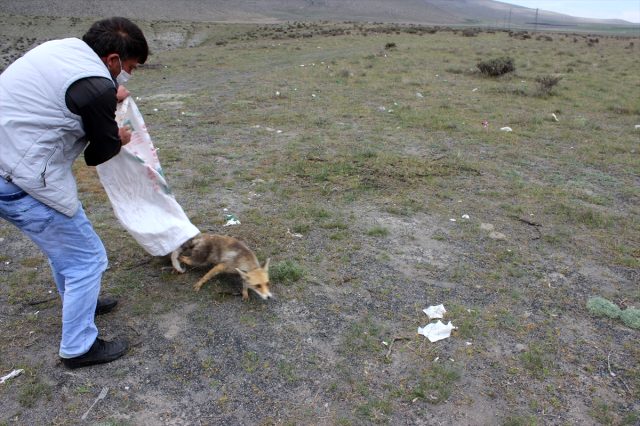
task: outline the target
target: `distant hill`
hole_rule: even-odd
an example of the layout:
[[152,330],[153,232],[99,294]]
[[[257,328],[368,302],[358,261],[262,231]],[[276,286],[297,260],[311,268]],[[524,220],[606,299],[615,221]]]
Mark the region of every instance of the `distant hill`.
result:
[[536,19],[536,10],[493,0],[126,0],[0,0],[0,13],[26,15],[79,17],[100,17],[117,15],[146,20],[176,20],[232,22],[272,22],[322,20],[341,21],[363,21],[413,23],[436,25],[488,25],[500,27],[525,28],[537,25],[541,27],[570,27],[578,25],[633,25],[623,20],[602,20],[579,18],[540,10]]

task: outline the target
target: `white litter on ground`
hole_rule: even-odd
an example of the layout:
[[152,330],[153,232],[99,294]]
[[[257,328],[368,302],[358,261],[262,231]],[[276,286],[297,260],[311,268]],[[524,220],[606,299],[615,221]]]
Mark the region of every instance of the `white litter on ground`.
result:
[[287,234],[293,236],[291,237],[302,238],[303,236],[303,234],[299,233],[293,233],[289,231],[291,230],[287,229]]
[[508,127],[505,126],[505,127],[500,128],[501,131],[510,132],[512,132],[512,128]]
[[10,379],[19,376],[24,370],[22,369],[18,369],[14,370],[10,373],[0,378],[0,384],[1,384]]
[[226,214],[225,217],[226,223],[222,226],[229,226],[236,225],[240,225],[241,223],[237,217],[235,215],[231,214]]
[[452,330],[456,328],[451,323],[445,324],[439,320],[435,323],[431,323],[423,327],[418,327],[418,334],[423,335],[428,338],[430,342],[434,342],[448,338],[450,335]]
[[95,399],[93,403],[86,412],[82,415],[81,420],[86,420],[90,412],[96,404],[99,401],[105,398],[107,394],[109,389],[108,387],[104,387],[101,391],[97,398]]
[[432,305],[422,311],[428,316],[430,320],[437,319],[439,320],[437,322],[428,324],[424,327],[418,327],[418,333],[428,338],[432,343],[450,337],[451,331],[455,328],[450,321],[446,324],[442,323],[439,318],[443,318],[446,310],[443,304],[439,305]]
[[431,319],[429,320],[442,318],[446,312],[446,310],[443,304],[439,304],[441,305],[432,305],[422,311]]

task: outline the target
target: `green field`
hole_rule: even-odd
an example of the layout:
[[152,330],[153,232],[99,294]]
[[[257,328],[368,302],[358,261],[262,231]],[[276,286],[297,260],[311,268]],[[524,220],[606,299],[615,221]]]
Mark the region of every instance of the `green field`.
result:
[[[128,85],[145,119],[173,192],[189,217],[203,231],[229,234],[246,241],[262,261],[271,257],[274,300],[241,302],[235,277],[215,279],[196,294],[190,287],[206,270],[192,268],[186,275],[173,275],[167,259],[150,259],[118,224],[94,171],[80,161],[75,165],[83,203],[108,251],[111,266],[105,275],[103,291],[121,297],[119,310],[97,321],[106,336],[125,335],[133,341],[131,353],[114,363],[68,374],[57,361],[60,308],[45,257],[6,222],[0,222],[0,374],[22,367],[26,373],[0,386],[0,424],[76,424],[105,385],[110,395],[91,410],[91,424],[315,424],[338,425],[383,424],[511,425],[582,424],[633,425],[640,421],[640,350],[637,331],[619,320],[594,316],[585,308],[588,298],[599,295],[624,308],[640,307],[640,67],[639,38],[549,33],[516,33],[366,24],[296,24],[267,26],[146,22],[157,49]],[[456,328],[450,338],[432,344],[415,331],[429,321],[421,309],[443,302]],[[477,63],[501,57],[513,58],[516,70],[497,79],[480,74]],[[223,228],[226,212],[235,214],[243,224]],[[537,81],[545,77],[561,77],[556,85],[546,89]]]

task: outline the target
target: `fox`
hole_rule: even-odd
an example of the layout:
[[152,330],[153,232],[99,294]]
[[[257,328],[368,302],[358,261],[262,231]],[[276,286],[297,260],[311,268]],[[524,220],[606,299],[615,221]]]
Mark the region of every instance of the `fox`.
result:
[[191,266],[202,266],[215,265],[202,278],[195,283],[193,287],[195,291],[199,291],[204,284],[219,273],[237,273],[241,276],[243,285],[242,290],[242,298],[244,302],[249,299],[249,288],[265,301],[273,297],[269,289],[270,282],[268,273],[270,258],[261,266],[255,254],[242,241],[230,236],[211,234],[199,234],[189,240],[171,253],[171,260],[173,268],[181,274],[187,271],[182,267],[181,262]]

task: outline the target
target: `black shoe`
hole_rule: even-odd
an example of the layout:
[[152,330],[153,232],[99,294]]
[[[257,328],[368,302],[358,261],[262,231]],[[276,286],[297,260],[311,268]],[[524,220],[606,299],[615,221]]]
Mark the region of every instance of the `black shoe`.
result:
[[73,369],[104,363],[110,362],[122,356],[126,351],[128,347],[126,340],[122,339],[106,342],[99,338],[97,338],[87,353],[73,358],[61,358],[64,365],[69,368]]
[[114,298],[106,296],[107,297],[98,298],[97,304],[96,306],[95,315],[99,315],[108,313],[113,310],[118,303],[118,301]]

